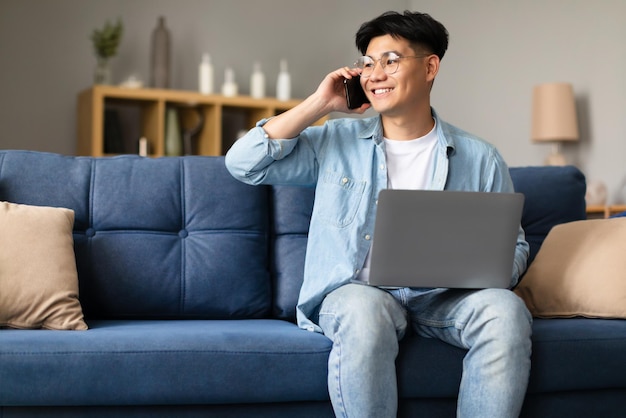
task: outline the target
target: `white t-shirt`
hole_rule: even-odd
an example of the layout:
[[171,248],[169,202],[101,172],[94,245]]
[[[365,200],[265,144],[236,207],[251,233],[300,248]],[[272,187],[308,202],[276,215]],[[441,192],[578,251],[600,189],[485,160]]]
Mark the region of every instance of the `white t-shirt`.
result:
[[[387,169],[388,175],[388,189],[409,189],[413,190],[426,189],[429,185],[432,177],[434,158],[434,153],[437,141],[436,128],[436,123],[432,130],[424,136],[411,140],[401,141],[384,138]],[[370,265],[370,253],[368,253],[364,266],[358,276],[357,280],[368,282],[369,277]]]
[[433,155],[437,139],[434,127],[427,135],[413,140],[403,141],[393,140],[385,138],[385,148],[388,176],[388,189],[409,189],[413,190],[424,189],[429,186],[434,160]]

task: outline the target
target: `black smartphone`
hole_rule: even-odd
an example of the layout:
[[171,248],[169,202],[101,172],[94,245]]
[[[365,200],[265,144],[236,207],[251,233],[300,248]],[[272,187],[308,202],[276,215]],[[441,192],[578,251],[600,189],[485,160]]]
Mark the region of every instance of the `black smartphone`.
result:
[[347,106],[349,109],[353,109],[358,108],[365,103],[370,103],[360,83],[360,76],[356,76],[349,79],[344,79],[344,83]]

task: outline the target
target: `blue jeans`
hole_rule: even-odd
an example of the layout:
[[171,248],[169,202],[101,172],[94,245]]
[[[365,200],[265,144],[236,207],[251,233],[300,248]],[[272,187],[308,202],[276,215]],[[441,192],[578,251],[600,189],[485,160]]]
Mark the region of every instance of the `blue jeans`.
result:
[[426,292],[404,288],[389,291],[361,284],[348,284],[337,289],[326,296],[319,310],[319,324],[325,335],[334,342],[329,359],[328,384],[329,393],[336,417],[396,417],[398,398],[395,362],[401,340],[410,324],[420,336],[437,339],[468,350],[463,363],[463,374],[458,397],[457,417],[517,417],[520,413],[526,390],[530,368],[532,318],[522,301],[512,291],[501,289],[490,289],[474,291],[438,289]]

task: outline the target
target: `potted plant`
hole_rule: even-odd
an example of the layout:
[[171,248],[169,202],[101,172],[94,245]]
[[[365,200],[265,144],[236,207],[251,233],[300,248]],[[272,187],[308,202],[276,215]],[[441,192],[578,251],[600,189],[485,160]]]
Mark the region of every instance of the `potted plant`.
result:
[[92,32],[91,36],[97,60],[97,65],[94,78],[95,84],[110,84],[111,80],[111,75],[109,65],[109,61],[111,57],[115,56],[123,34],[123,24],[119,17],[116,23],[106,22],[102,29],[96,29]]

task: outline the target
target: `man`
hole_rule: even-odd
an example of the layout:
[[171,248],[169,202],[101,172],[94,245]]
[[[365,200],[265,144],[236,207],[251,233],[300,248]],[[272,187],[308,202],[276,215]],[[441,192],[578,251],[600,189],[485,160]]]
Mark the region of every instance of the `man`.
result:
[[[385,188],[513,192],[513,187],[506,164],[493,146],[442,121],[430,106],[430,92],[448,43],[448,33],[442,25],[426,14],[388,12],[361,26],[356,36],[357,47],[363,55],[354,68],[341,68],[327,75],[314,93],[290,111],[261,122],[231,148],[226,157],[227,167],[236,178],[251,184],[289,184],[316,185],[316,196],[310,227],[303,283],[297,307],[298,324],[305,329],[324,333],[334,343],[329,359],[328,388],[335,414],[340,417],[396,417],[398,397],[395,364],[400,340],[409,325],[422,337],[436,338],[467,350],[458,400],[459,416],[512,417],[519,415],[526,389],[530,366],[531,316],[519,298],[507,289],[464,290],[438,289],[383,289],[358,283],[366,278],[378,193]],[[362,85],[370,102],[352,112],[362,113],[371,106],[380,115],[365,119],[334,119],[321,126],[308,127],[315,121],[333,111],[348,112],[342,81],[360,75]],[[520,227],[511,282],[512,288],[526,268],[528,246]]]

